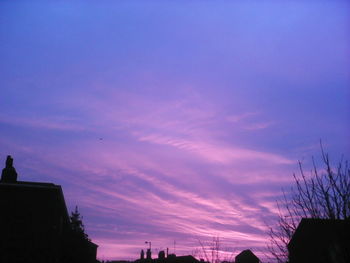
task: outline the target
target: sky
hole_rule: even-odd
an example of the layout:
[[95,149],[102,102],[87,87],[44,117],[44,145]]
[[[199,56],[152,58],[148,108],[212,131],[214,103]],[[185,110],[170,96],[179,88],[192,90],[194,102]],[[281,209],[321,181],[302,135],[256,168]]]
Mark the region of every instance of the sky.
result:
[[343,157],[349,160],[350,148],[350,4],[345,1],[127,1],[118,0],[94,1],[18,1],[2,0],[0,4],[0,161],[12,154],[20,180],[56,183],[62,185],[69,212],[78,206],[88,235],[98,246],[98,259],[137,259],[141,250],[149,247],[144,241],[151,241],[153,254],[168,247],[170,252],[180,255],[196,254],[201,245],[219,236],[224,258],[233,257],[244,249],[249,249],[262,258],[266,258],[267,229],[275,224],[277,216],[276,200],[281,198],[283,188],[288,192],[293,183],[293,172],[298,173],[298,159],[309,171],[312,155],[320,168],[320,138],[334,165]]

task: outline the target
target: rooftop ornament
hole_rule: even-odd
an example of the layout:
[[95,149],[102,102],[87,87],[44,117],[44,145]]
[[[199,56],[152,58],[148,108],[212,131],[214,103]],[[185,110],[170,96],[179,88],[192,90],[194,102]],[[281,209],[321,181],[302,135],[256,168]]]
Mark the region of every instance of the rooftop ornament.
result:
[[16,183],[17,181],[17,174],[16,170],[13,166],[13,158],[9,155],[8,155],[6,160],[6,164],[4,169],[2,170],[1,179],[0,181],[6,183]]

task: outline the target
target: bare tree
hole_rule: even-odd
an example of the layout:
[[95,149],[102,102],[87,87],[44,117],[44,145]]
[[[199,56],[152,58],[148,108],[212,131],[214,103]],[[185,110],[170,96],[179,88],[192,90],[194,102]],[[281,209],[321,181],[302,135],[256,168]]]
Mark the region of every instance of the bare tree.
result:
[[287,245],[296,229],[301,218],[340,219],[345,219],[350,220],[350,170],[348,165],[348,161],[341,160],[336,167],[332,166],[328,154],[324,152],[321,142],[321,150],[324,169],[318,169],[313,157],[312,159],[313,167],[309,175],[306,175],[301,162],[299,162],[299,175],[293,174],[295,184],[288,195],[284,191],[282,200],[276,202],[279,210],[277,226],[269,229],[270,242],[268,248],[273,258],[279,262],[286,262],[288,257]]
[[213,263],[228,262],[232,262],[233,258],[233,253],[234,251],[229,252],[227,248],[223,246],[222,240],[217,236],[212,236],[212,240],[206,241],[201,241],[199,238],[198,241],[200,248],[194,250],[192,254],[196,257],[205,260],[206,262]]

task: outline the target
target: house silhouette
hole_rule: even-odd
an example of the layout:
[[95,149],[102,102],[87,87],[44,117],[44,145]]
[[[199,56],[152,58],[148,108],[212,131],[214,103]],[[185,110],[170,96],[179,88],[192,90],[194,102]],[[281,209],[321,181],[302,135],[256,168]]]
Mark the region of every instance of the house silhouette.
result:
[[350,220],[312,219],[303,218],[299,224],[293,236],[288,245],[289,257],[289,263],[295,263],[346,263],[350,262]]
[[51,183],[17,181],[17,173],[13,165],[13,160],[11,156],[7,156],[6,166],[2,171],[0,183],[0,263],[42,263],[72,263],[74,262],[95,263],[96,259],[97,245],[86,239],[81,238],[74,234],[71,227],[70,220],[61,186]]

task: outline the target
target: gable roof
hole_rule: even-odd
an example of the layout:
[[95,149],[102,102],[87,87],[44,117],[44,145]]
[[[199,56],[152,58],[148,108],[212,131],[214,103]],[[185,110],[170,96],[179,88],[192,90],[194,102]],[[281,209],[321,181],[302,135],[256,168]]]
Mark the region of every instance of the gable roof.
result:
[[248,249],[249,250],[244,250],[235,257],[235,262],[238,263],[246,263],[244,262],[251,263],[258,263],[260,261],[258,257],[250,250]]

